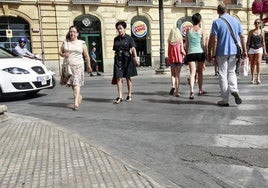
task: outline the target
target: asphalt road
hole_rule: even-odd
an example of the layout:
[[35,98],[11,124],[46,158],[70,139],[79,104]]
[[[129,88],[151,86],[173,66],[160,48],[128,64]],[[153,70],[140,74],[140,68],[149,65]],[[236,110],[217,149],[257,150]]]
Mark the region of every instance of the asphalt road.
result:
[[[155,75],[153,70],[143,70],[139,71],[140,76],[133,78],[134,89],[132,102],[123,102],[118,105],[112,103],[113,99],[117,97],[116,88],[110,84],[111,75],[96,77],[85,76],[86,84],[82,89],[83,101],[79,111],[72,111],[73,101],[71,89],[58,85],[54,89],[43,90],[34,98],[19,97],[6,99],[0,102],[8,107],[8,112],[36,117],[56,123],[73,134],[78,135],[85,140],[124,161],[162,183],[163,186],[195,188],[200,187],[256,187],[261,188],[268,187],[268,115],[268,99],[267,95],[268,87],[268,66],[263,64],[262,85],[251,85],[249,77],[239,76],[239,87],[243,102],[240,106],[236,105],[232,97],[230,97],[230,107],[219,107],[215,104],[220,98],[218,78],[213,75],[212,67],[207,67],[204,80],[204,90],[208,93],[203,96],[195,95],[195,100],[189,100],[189,87],[187,83],[187,70],[183,68],[182,82],[180,88],[181,96],[177,98],[168,94],[170,89],[170,80],[169,75]],[[124,81],[124,96],[126,99],[126,85]]]

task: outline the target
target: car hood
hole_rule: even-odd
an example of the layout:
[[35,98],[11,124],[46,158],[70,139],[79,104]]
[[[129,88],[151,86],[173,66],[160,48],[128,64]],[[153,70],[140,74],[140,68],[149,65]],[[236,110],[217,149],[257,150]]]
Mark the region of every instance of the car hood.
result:
[[40,66],[44,68],[46,67],[42,64],[42,62],[38,60],[34,60],[27,58],[0,58],[0,69],[2,69],[12,67],[16,67],[26,69],[31,69],[31,67],[36,66]]

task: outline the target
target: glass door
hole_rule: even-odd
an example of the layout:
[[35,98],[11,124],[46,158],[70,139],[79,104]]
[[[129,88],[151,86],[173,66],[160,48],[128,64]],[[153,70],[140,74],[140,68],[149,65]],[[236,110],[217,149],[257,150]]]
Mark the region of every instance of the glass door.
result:
[[[89,54],[93,47],[97,48],[96,49],[96,53],[95,51],[97,57],[96,59],[99,66],[99,71],[104,72],[103,67],[103,62],[102,47],[101,38],[100,34],[81,34],[81,39],[85,41],[88,48],[88,50]],[[95,71],[94,69],[93,71]]]

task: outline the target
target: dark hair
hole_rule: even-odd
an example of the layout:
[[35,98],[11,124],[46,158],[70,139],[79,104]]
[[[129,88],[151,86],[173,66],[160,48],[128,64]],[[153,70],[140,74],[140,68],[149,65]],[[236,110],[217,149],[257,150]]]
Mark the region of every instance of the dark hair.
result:
[[71,27],[70,25],[68,32],[66,36],[66,39],[70,40],[68,39],[70,39],[70,35],[69,31],[73,28],[75,28],[76,29],[78,34],[78,38],[80,38],[80,32],[77,26],[73,25]]
[[227,12],[227,9],[224,3],[220,3],[222,4],[219,4],[217,8],[218,14],[223,14]]
[[119,21],[115,24],[115,28],[116,28],[120,25],[123,25],[121,26],[125,29],[127,26],[127,25],[125,21]]
[[194,25],[195,25],[199,24],[202,18],[202,16],[198,13],[194,13],[196,14],[192,15],[192,20]]

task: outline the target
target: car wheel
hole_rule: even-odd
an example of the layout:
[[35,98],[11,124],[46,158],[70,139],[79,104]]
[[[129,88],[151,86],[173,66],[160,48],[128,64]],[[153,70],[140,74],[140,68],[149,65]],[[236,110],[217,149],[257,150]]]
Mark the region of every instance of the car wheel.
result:
[[0,88],[0,100],[3,96],[3,95],[1,87]]
[[54,76],[52,76],[52,87],[50,88],[54,88],[56,85],[56,80]]

